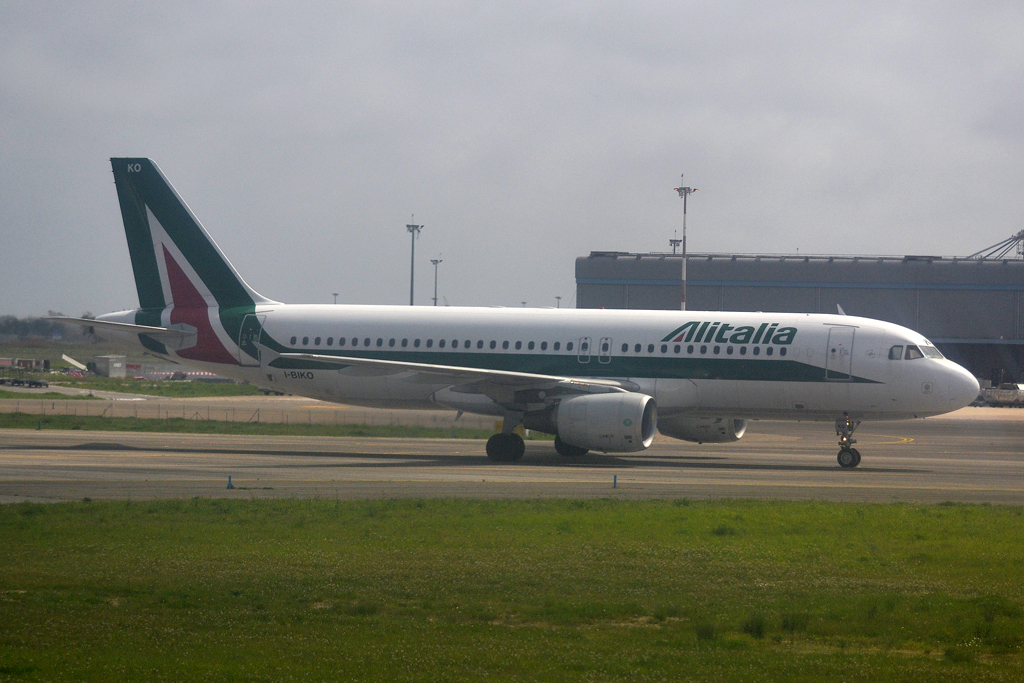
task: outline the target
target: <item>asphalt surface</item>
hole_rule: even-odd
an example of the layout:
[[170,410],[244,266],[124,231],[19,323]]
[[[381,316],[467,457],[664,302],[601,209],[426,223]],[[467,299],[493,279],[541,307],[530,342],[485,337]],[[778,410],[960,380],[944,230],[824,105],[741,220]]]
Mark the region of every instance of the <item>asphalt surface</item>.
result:
[[[842,470],[836,462],[837,449],[831,425],[823,423],[754,422],[743,440],[729,444],[690,444],[660,437],[648,451],[627,455],[590,454],[574,461],[556,455],[550,441],[528,441],[525,458],[514,464],[494,464],[484,456],[484,441],[452,440],[224,436],[107,432],[0,430],[0,502],[100,499],[145,499],[202,496],[230,498],[296,497],[329,499],[408,497],[524,498],[541,497],[820,499],[834,501],[977,502],[1024,505],[1024,410],[969,408],[945,417],[914,421],[865,424],[855,434],[864,460],[856,470]],[[229,475],[235,488],[227,489]]]

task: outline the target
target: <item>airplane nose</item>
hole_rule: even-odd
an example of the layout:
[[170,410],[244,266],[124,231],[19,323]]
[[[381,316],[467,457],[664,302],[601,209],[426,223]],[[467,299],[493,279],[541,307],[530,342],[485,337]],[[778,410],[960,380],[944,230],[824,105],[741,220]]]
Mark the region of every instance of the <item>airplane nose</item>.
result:
[[980,386],[977,380],[969,371],[958,365],[951,363],[950,372],[947,377],[948,396],[951,403],[951,410],[955,410],[966,406],[976,400],[980,391]]

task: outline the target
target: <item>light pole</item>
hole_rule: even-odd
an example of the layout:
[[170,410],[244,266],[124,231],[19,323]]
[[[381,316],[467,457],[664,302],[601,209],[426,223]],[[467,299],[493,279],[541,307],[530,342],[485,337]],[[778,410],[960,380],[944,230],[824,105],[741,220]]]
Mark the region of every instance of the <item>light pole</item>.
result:
[[423,225],[407,224],[406,227],[411,236],[411,258],[410,281],[410,306],[414,305],[414,277],[415,255],[415,242],[417,237],[424,226]]
[[438,266],[442,261],[442,259],[431,259],[431,263],[433,264],[434,268],[434,289],[433,304],[436,308],[438,297],[437,293],[438,283]]
[[336,293],[333,293],[334,301],[335,306],[337,303],[337,298],[339,294],[340,293],[334,292]]
[[560,308],[560,302],[562,298],[562,296],[555,296],[556,300],[556,308]]
[[683,178],[684,174],[681,174],[681,186],[673,189],[675,189],[684,202],[683,209],[683,230],[681,243],[682,245],[682,261],[681,278],[682,282],[681,305],[681,310],[686,310],[686,300],[687,278],[686,274],[687,264],[686,230],[687,200],[688,196],[698,190],[694,188],[683,186]]

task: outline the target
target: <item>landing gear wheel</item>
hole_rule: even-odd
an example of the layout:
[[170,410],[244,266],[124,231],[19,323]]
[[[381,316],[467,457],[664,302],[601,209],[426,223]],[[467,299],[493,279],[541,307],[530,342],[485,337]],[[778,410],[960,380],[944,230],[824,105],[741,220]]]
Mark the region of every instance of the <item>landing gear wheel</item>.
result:
[[557,435],[554,442],[555,449],[561,456],[571,458],[580,457],[589,452],[587,449],[565,443]]
[[836,421],[835,426],[837,436],[839,436],[839,443],[840,449],[837,460],[841,467],[846,468],[853,468],[858,466],[861,460],[861,456],[858,450],[852,447],[857,441],[851,437],[861,421],[853,420],[845,413],[844,417]]
[[837,460],[840,466],[844,468],[852,468],[856,467],[860,464],[861,458],[859,451],[856,449],[843,449],[838,452]]
[[519,460],[525,452],[525,444],[523,440],[519,435],[512,433],[499,433],[491,436],[488,440],[486,446],[487,456],[492,460],[498,462],[513,462]]

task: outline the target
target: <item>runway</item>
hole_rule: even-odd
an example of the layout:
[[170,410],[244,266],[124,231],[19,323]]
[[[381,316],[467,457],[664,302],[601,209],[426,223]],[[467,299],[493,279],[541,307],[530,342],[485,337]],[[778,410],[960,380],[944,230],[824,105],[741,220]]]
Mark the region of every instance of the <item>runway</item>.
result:
[[[108,432],[7,430],[0,433],[0,502],[99,499],[141,500],[178,497],[266,498],[270,497],[329,498],[450,497],[499,498],[559,497],[816,499],[834,501],[981,502],[1024,505],[1024,412],[965,409],[950,416],[917,421],[865,424],[855,433],[864,461],[855,470],[841,470],[835,461],[835,438],[828,423],[752,422],[746,437],[737,443],[699,445],[661,438],[646,452],[626,455],[590,454],[576,461],[556,455],[550,441],[528,441],[525,458],[516,464],[494,464],[485,457],[483,441],[455,440],[221,436]],[[229,475],[235,488],[227,489]]]

